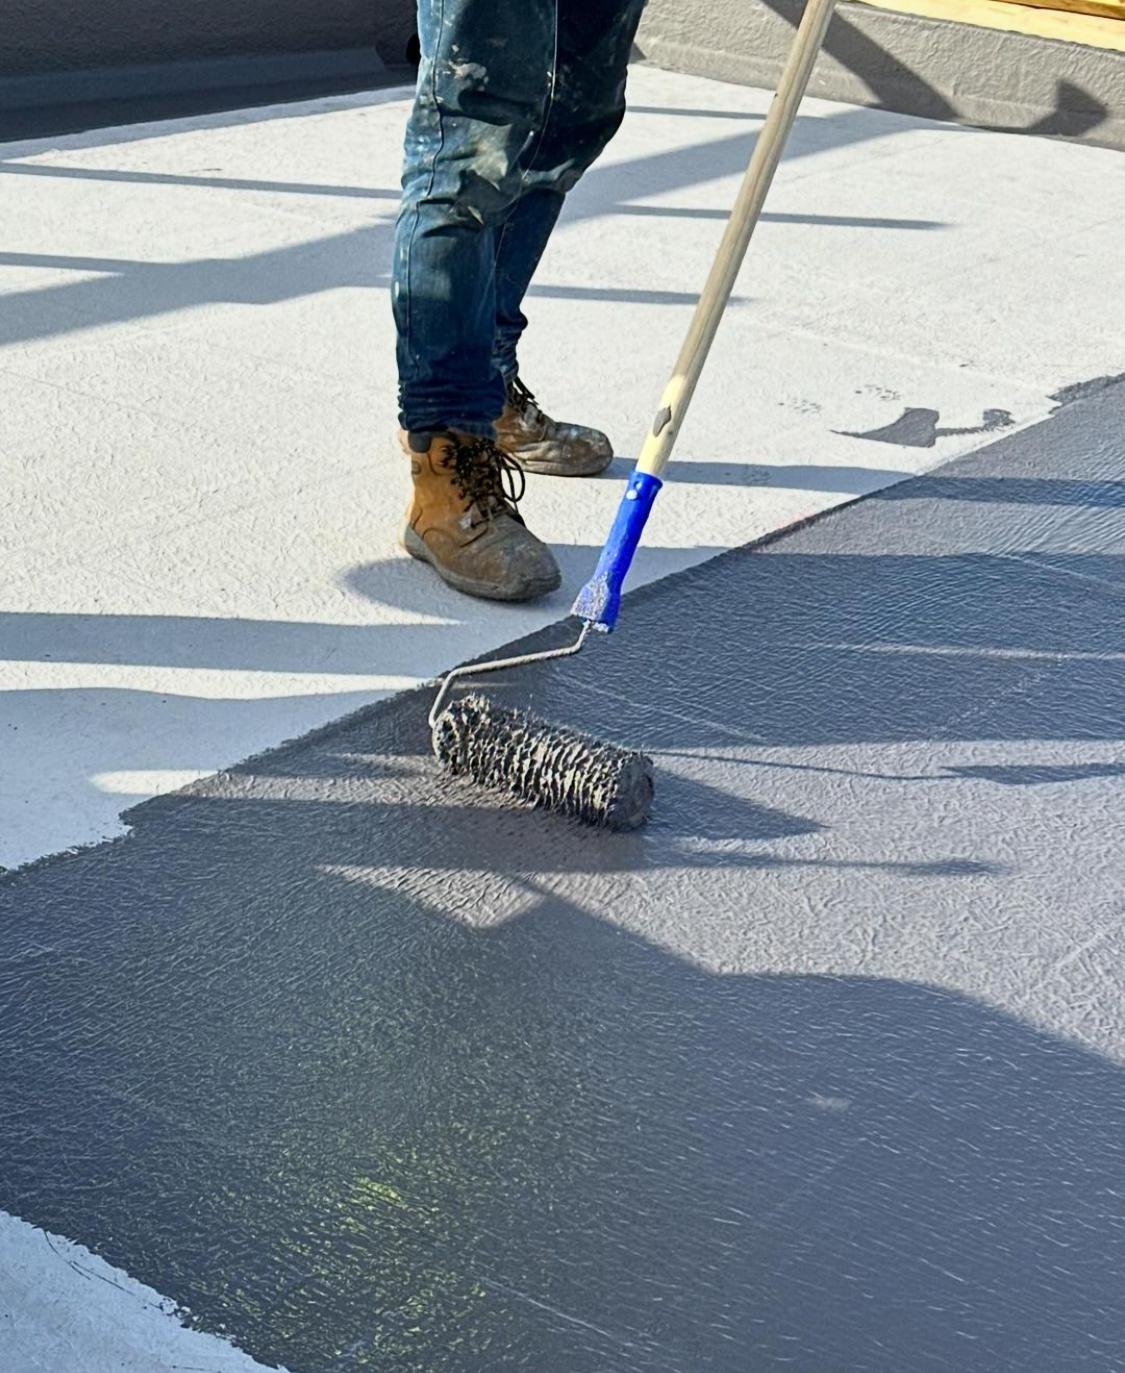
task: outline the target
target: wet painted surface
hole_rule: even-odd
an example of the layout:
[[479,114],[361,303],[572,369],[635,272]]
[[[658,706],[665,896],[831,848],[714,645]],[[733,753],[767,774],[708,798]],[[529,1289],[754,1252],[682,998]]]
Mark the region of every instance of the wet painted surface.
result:
[[134,837],[15,874],[1,885],[0,1029],[10,1052],[0,1096],[1,1205],[88,1246],[231,1334],[256,1358],[305,1373],[339,1370],[957,1370],[1125,1369],[1125,1150],[1123,791],[1125,787],[1125,505],[1120,454],[1125,392],[1116,386],[934,474],[883,493],[758,552],[738,551],[633,596],[613,639],[580,658],[488,690],[653,752],[660,770],[655,818],[642,835],[614,836],[513,809],[436,778],[426,754],[426,695],[413,694],[133,814]]

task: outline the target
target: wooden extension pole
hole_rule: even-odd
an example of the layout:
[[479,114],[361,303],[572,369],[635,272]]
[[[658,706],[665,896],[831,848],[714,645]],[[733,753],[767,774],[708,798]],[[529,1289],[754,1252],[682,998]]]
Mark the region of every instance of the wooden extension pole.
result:
[[758,139],[705,287],[701,295],[673,373],[663,393],[660,408],[640,454],[636,470],[659,478],[668,462],[747,251],[833,13],[835,0],[808,0],[776,92]]

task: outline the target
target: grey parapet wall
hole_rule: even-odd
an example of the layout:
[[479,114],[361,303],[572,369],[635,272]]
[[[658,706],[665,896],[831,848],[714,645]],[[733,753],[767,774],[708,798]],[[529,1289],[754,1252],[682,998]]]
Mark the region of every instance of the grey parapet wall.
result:
[[[1005,130],[1058,135],[1125,149],[1125,53],[846,3],[839,6],[810,86],[810,94],[845,102],[871,105],[911,114]],[[638,53],[659,66],[766,88],[775,85],[803,7],[799,0],[650,0],[638,39]]]
[[0,138],[123,122],[212,108],[261,103],[344,89],[359,89],[409,77],[410,50],[415,31],[415,0],[163,0],[0,0]]
[[0,76],[6,77],[164,62],[283,54],[363,47],[376,49],[384,63],[392,66],[406,61],[406,48],[415,28],[413,0],[2,0],[0,28]]

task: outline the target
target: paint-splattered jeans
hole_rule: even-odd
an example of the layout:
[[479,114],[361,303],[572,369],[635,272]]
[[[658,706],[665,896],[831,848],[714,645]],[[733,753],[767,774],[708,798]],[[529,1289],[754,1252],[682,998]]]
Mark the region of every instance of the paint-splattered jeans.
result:
[[396,234],[393,299],[398,335],[401,424],[414,432],[447,427],[488,435],[504,404],[507,379],[516,374],[516,347],[526,323],[521,304],[567,194],[617,131],[623,116],[627,62],[645,0],[419,0],[419,30],[422,52],[416,100],[406,139],[403,201]]

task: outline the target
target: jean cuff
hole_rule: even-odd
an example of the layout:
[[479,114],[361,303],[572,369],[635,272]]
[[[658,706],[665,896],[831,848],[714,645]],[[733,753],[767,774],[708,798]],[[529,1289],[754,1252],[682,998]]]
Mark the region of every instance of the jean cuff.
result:
[[452,430],[476,437],[494,439],[496,435],[495,423],[491,421],[472,420],[457,418],[437,420],[415,416],[400,415],[400,425],[407,433],[438,433]]

